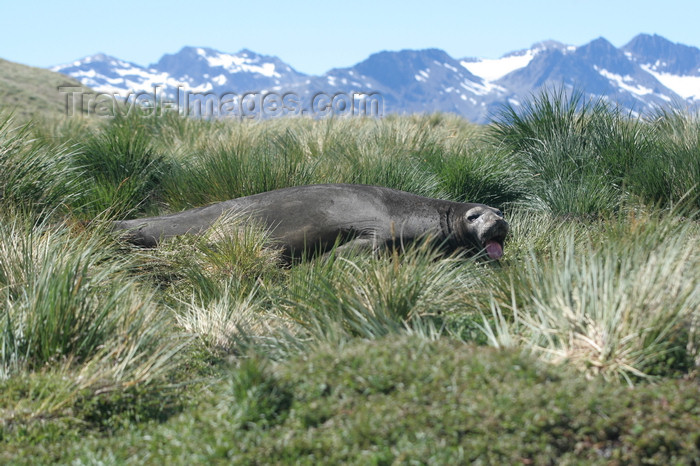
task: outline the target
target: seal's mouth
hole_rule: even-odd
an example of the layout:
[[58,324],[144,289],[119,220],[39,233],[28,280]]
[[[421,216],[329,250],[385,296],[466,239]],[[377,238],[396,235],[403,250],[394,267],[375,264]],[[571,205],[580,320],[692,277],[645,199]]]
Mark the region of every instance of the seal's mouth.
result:
[[495,237],[489,239],[484,242],[483,246],[485,250],[488,257],[493,260],[499,260],[503,255],[503,246],[505,238],[501,237]]

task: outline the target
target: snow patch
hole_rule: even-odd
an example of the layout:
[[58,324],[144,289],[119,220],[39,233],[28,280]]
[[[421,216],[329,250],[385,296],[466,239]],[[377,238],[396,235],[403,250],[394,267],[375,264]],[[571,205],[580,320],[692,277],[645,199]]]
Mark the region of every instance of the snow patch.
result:
[[458,69],[451,65],[447,63],[443,63],[443,66],[448,69],[454,72],[458,72]]
[[477,95],[486,95],[493,92],[504,91],[504,88],[495,84],[488,82],[484,82],[484,84],[477,83],[472,81],[464,80],[466,81],[461,82],[460,86],[471,93]]
[[414,75],[414,77],[417,81],[421,82],[425,82],[426,80],[430,78],[430,68],[426,68],[425,70],[419,70],[418,74]]
[[213,90],[213,87],[211,83],[208,82],[198,86],[190,87],[186,90],[188,90],[194,93],[202,93],[207,92]]
[[667,73],[659,72],[653,70],[652,66],[648,65],[641,65],[642,69],[648,72],[666,87],[685,99],[700,100],[700,76],[691,76],[675,75]]
[[89,70],[86,71],[82,70],[81,70],[71,73],[71,76],[77,79],[84,78],[95,78],[97,75],[96,71],[93,69]]
[[280,77],[281,75],[275,71],[275,65],[272,63],[256,63],[260,60],[248,58],[248,54],[242,54],[241,56],[222,53],[217,53],[213,56],[209,56],[204,49],[198,48],[196,53],[203,57],[211,67],[221,67],[231,73],[243,72],[258,73],[268,77]]
[[653,93],[652,89],[639,85],[641,84],[634,85],[634,80],[630,75],[624,76],[612,73],[604,69],[599,69],[596,65],[594,68],[600,75],[613,82],[619,87],[631,93],[641,96]]
[[529,50],[521,55],[513,55],[504,57],[497,59],[482,59],[471,62],[463,60],[459,63],[470,72],[475,75],[480,77],[487,81],[494,81],[516,70],[527,66],[537,53],[536,51]]
[[212,77],[212,81],[218,85],[221,86],[225,84],[227,80],[226,76],[223,74],[221,74],[217,76],[213,78]]
[[112,86],[104,84],[99,84],[89,85],[92,84],[88,81],[82,81],[81,79],[81,83],[92,88],[94,90],[99,94],[99,93],[117,96],[123,98],[134,92],[133,90],[126,90],[121,87],[123,85],[123,81],[120,81],[120,86]]

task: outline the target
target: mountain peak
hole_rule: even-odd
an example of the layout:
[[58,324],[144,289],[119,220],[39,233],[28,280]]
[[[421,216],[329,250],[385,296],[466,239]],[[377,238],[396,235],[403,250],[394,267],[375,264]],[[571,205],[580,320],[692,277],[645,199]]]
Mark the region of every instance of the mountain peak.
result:
[[85,57],[81,60],[86,61],[108,61],[112,59],[117,59],[102,52],[99,52],[99,53]]
[[550,49],[559,50],[565,50],[571,47],[559,41],[548,39],[550,40],[541,41],[536,43],[531,46],[531,49],[538,50],[552,50]]
[[700,76],[700,48],[674,43],[660,35],[639,34],[622,48],[633,60],[653,71],[684,76]]
[[[531,45],[531,47],[527,49],[522,49],[510,52],[507,53],[501,56],[501,59],[515,57],[520,57],[528,55],[532,56],[540,52],[545,51],[557,50],[563,52],[575,49],[575,47],[553,40],[549,39],[543,41],[537,42]],[[473,59],[469,58],[465,61],[478,61],[478,59]]]
[[591,51],[594,51],[600,53],[617,52],[617,48],[609,41],[603,37],[599,37],[579,48],[585,48]]
[[636,36],[621,48],[628,50],[648,48],[666,48],[671,47],[675,44],[669,40],[657,34],[651,34],[641,33]]
[[49,68],[52,71],[62,72],[71,76],[76,77],[65,71],[71,69],[78,69],[84,67],[90,67],[102,70],[117,68],[129,68],[139,66],[99,51],[98,53],[86,56],[69,63],[57,65]]
[[404,49],[397,51],[381,51],[370,55],[370,57],[364,61],[383,60],[390,59],[393,61],[409,60],[413,61],[418,60],[435,60],[452,59],[445,51],[435,48],[428,48],[426,49]]
[[237,55],[245,57],[263,57],[263,55],[261,55],[249,49],[245,48],[244,48],[240,50],[235,54]]
[[[410,49],[404,49],[397,52],[384,51],[373,54],[364,61],[353,67],[362,75],[372,78],[384,85],[394,88],[400,88],[429,80],[435,80],[442,81],[446,79],[468,80],[478,82],[482,81],[465,68],[456,60],[440,49],[429,48],[420,50]],[[447,78],[446,74],[453,74],[452,78]]]
[[86,56],[79,59],[71,63],[78,63],[76,62],[85,63],[103,63],[122,62],[122,60],[110,55],[106,54],[102,52],[98,52],[98,53],[91,55]]

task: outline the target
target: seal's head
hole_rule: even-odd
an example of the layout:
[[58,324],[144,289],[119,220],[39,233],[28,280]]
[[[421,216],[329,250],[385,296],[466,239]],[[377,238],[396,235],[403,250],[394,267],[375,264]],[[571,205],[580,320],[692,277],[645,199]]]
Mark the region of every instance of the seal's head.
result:
[[481,204],[470,204],[466,211],[459,215],[455,219],[455,224],[453,227],[459,241],[463,246],[470,247],[485,252],[488,257],[493,260],[498,260],[502,257],[504,244],[505,239],[509,230],[508,223],[504,220],[503,213],[498,209]]

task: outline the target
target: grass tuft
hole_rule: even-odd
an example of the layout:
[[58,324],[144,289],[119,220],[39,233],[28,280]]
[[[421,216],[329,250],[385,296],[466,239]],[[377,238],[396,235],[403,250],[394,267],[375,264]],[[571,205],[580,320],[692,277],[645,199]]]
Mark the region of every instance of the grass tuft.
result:
[[142,118],[118,116],[95,134],[90,135],[81,146],[76,162],[85,173],[87,187],[77,207],[84,217],[91,218],[105,211],[109,211],[112,216],[146,214],[153,211],[160,199],[160,186],[168,169],[167,160],[156,151],[152,142],[153,134],[152,130]]
[[163,311],[158,308],[151,293],[142,289],[123,272],[130,267],[125,259],[113,259],[113,252],[101,236],[90,236],[87,232],[74,238],[67,226],[28,225],[19,220],[5,217],[0,227],[0,287],[2,291],[3,311],[0,326],[0,378],[10,380],[34,371],[56,372],[67,381],[57,391],[44,393],[42,398],[31,400],[31,416],[59,412],[69,406],[86,390],[94,395],[159,380],[178,365],[177,355],[186,340],[177,341],[173,337]]
[[441,323],[442,316],[465,310],[464,301],[465,287],[477,282],[475,270],[468,266],[458,266],[463,257],[443,258],[427,244],[412,246],[400,255],[395,251],[377,259],[367,256],[330,256],[324,262],[298,267],[290,278],[289,288],[281,298],[282,305],[289,317],[299,325],[313,342],[340,342],[354,338],[376,339],[389,334],[404,333],[420,334],[429,339],[438,338],[443,331]]
[[71,165],[76,154],[65,145],[52,146],[32,137],[31,126],[25,124],[17,127],[13,117],[8,114],[0,114],[0,206],[4,209],[19,210],[36,215],[46,215],[55,212],[65,212],[67,206],[73,202],[84,185],[80,183],[78,170]]
[[500,347],[503,341],[528,347],[544,359],[577,367],[589,376],[599,375],[607,379],[623,379],[629,383],[649,375],[675,375],[697,369],[697,356],[698,335],[694,329],[699,315],[700,301],[696,286],[700,277],[699,236],[695,224],[671,216],[659,218],[631,218],[627,225],[587,239],[575,241],[571,234],[552,246],[546,256],[532,254],[498,280],[493,288],[507,291],[493,294],[491,301],[492,314],[497,324],[487,329],[493,343]]

